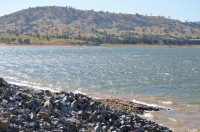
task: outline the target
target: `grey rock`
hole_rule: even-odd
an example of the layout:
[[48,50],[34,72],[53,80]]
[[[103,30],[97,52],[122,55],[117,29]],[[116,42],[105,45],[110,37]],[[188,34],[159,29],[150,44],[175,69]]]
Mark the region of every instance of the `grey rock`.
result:
[[33,100],[29,101],[26,103],[26,106],[30,109],[31,109],[36,106],[35,101]]
[[16,120],[16,115],[10,115],[10,122],[15,122]]
[[21,96],[23,99],[29,99],[33,96],[30,94],[29,94],[22,93]]
[[71,114],[73,117],[77,117],[78,113],[75,111],[71,111]]
[[97,115],[93,114],[89,117],[90,122],[91,121],[96,121],[97,119]]
[[97,126],[94,128],[94,132],[102,132],[102,130],[101,126]]
[[0,78],[0,86],[3,86],[4,87],[8,85],[8,83],[2,78]]
[[77,103],[78,105],[77,100],[74,100],[71,104],[71,108],[73,109],[77,109]]
[[51,127],[50,123],[46,122],[44,122],[44,128],[45,128],[49,130],[51,129]]
[[136,130],[136,132],[143,132],[144,130],[144,128],[142,127],[138,127]]
[[78,103],[84,103],[84,100],[80,97],[78,97]]
[[44,94],[47,96],[51,96],[51,91],[47,90],[44,90]]
[[33,114],[30,115],[30,120],[33,121],[37,120],[37,116]]
[[49,118],[49,114],[45,112],[40,112],[36,115],[40,118],[40,117],[45,118]]
[[65,113],[69,112],[69,110],[66,106],[62,106],[61,109],[61,111]]
[[97,118],[98,121],[102,121],[104,119],[102,115],[98,115]]
[[30,127],[36,127],[37,125],[37,123],[35,122],[30,122]]
[[107,126],[103,126],[102,129],[103,132],[107,132],[108,131],[108,127]]
[[0,96],[4,91],[1,87],[0,90]]
[[50,100],[47,100],[46,102],[45,100],[44,107],[50,109],[51,110],[52,109],[52,105]]
[[68,100],[68,96],[64,96],[66,97],[63,97],[62,101],[65,102],[69,101]]
[[123,125],[120,127],[120,131],[124,132],[128,131],[125,125]]
[[17,122],[20,123],[24,121],[24,117],[23,119],[22,115],[18,115],[16,119]]
[[67,121],[66,117],[62,117],[61,119],[60,117],[60,122],[62,122],[64,124],[68,123],[67,122]]

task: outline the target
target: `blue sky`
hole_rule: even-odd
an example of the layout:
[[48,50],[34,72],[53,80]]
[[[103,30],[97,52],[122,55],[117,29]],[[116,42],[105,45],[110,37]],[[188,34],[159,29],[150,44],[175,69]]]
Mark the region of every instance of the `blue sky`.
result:
[[157,16],[159,15],[167,17],[170,16],[170,18],[177,19],[184,21],[188,20],[189,21],[200,21],[200,0],[3,0],[1,1],[0,16],[1,16],[23,9],[30,8],[28,7],[45,6],[55,6],[53,5],[60,6],[71,6],[78,9],[86,9],[88,10],[93,9],[97,11],[103,11],[127,13],[133,14],[137,13],[145,15],[151,15]]

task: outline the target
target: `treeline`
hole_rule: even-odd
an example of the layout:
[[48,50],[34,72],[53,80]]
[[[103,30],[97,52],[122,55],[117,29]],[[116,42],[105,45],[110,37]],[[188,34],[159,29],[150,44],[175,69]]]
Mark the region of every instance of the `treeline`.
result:
[[200,39],[179,38],[178,38],[170,36],[149,35],[139,35],[141,36],[135,35],[125,35],[117,36],[108,34],[96,37],[88,37],[79,35],[77,36],[72,36],[65,34],[61,35],[53,35],[49,36],[47,35],[42,37],[45,38],[48,40],[53,38],[62,39],[69,39],[82,40],[86,42],[87,43],[92,43],[97,45],[99,44],[103,44],[107,43],[112,44],[152,44],[150,45],[157,44],[174,45],[200,45]]
[[[200,39],[180,38],[171,36],[151,35],[141,35],[128,33],[124,34],[122,34],[119,36],[115,36],[114,34],[100,33],[96,37],[88,36],[84,36],[80,34],[76,35],[70,34],[50,35],[42,35],[38,34],[32,37],[37,37],[37,38],[42,40],[46,39],[48,41],[52,39],[56,39],[75,40],[82,40],[82,42],[77,41],[78,44],[89,44],[96,45],[108,43],[109,44],[148,44],[152,45],[156,44],[175,45],[200,45]],[[22,39],[18,34],[17,36],[19,37],[15,38],[0,38],[0,43],[13,44],[13,43],[24,44],[31,44],[31,40],[28,38]]]
[[200,40],[191,39],[179,38],[173,39],[175,38],[161,38],[157,37],[159,38],[151,37],[130,37],[123,39],[122,39],[118,37],[104,37],[96,38],[92,37],[88,38],[83,37],[82,40],[84,40],[88,42],[92,42],[96,44],[101,44],[105,43],[114,44],[151,44],[149,45],[157,44],[174,45],[200,45]]
[[30,39],[26,39],[18,38],[19,39],[15,38],[0,38],[0,43],[11,44],[17,44],[15,43],[22,44],[30,44],[31,43]]

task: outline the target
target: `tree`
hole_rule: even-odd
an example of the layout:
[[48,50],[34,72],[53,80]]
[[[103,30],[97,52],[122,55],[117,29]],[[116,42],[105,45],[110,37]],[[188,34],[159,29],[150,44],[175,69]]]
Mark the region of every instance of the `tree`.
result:
[[40,38],[40,34],[38,32],[37,37],[38,38]]
[[24,42],[26,44],[30,44],[30,39],[25,39]]
[[18,42],[19,44],[23,44],[23,40],[20,38],[19,37]]

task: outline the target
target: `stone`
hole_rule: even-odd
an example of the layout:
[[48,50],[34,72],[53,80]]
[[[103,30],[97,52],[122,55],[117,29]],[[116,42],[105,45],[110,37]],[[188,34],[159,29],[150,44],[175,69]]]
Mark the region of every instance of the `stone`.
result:
[[89,117],[89,120],[94,121],[98,120],[97,119],[97,115],[93,114]]
[[20,123],[24,121],[24,119],[22,115],[17,115],[16,118],[17,116],[16,120],[19,124]]
[[26,106],[30,109],[32,109],[34,105],[35,106],[36,105],[34,100],[32,100],[27,102],[26,101]]
[[136,130],[136,132],[143,132],[144,130],[144,128],[142,127],[138,127]]
[[124,132],[128,131],[125,125],[123,125],[120,127],[120,131]]
[[90,102],[90,106],[92,107],[97,103],[94,102]]
[[78,102],[80,103],[84,103],[84,100],[80,97],[78,97]]
[[61,111],[65,113],[69,112],[69,110],[66,106],[62,106],[61,109]]
[[24,99],[30,99],[32,96],[33,95],[22,93],[21,92],[21,97]]
[[49,131],[51,129],[51,125],[47,122],[44,122],[44,128],[48,129]]
[[47,100],[46,102],[45,100],[44,107],[50,109],[51,110],[52,109],[52,105],[50,100]]
[[84,120],[89,118],[90,114],[82,110],[80,111],[78,111],[78,116],[82,117]]
[[96,126],[94,129],[94,132],[102,132],[102,128],[100,126]]
[[71,104],[71,108],[73,109],[77,109],[77,103],[78,105],[77,100],[74,100]]
[[67,102],[68,98],[68,96],[64,96],[66,97],[63,97],[62,101],[65,102]]
[[15,122],[16,120],[16,115],[10,115],[10,122]]
[[44,94],[47,96],[51,96],[51,91],[47,90],[44,90]]
[[107,132],[108,128],[107,126],[103,126],[102,129],[103,132]]
[[37,120],[37,116],[32,114],[30,116],[30,120],[33,121]]
[[71,111],[71,114],[73,117],[77,117],[78,113],[75,111]]
[[3,87],[7,86],[7,82],[2,78],[0,78],[0,86],[4,86]]
[[36,127],[37,125],[37,123],[35,122],[30,122],[30,127]]
[[9,120],[5,118],[0,118],[0,130],[7,130],[10,124]]
[[1,87],[0,90],[0,96],[4,91]]
[[102,115],[98,115],[97,118],[98,121],[102,121],[104,119]]
[[61,117],[63,118],[60,118],[60,123],[61,121],[64,125],[65,124],[67,123],[67,119],[65,117]]
[[120,127],[121,124],[119,120],[115,120],[114,123],[114,124],[116,127]]
[[23,98],[21,96],[17,95],[14,97],[16,101],[22,101]]
[[40,112],[36,115],[39,117],[45,118],[49,118],[49,114],[45,112]]

